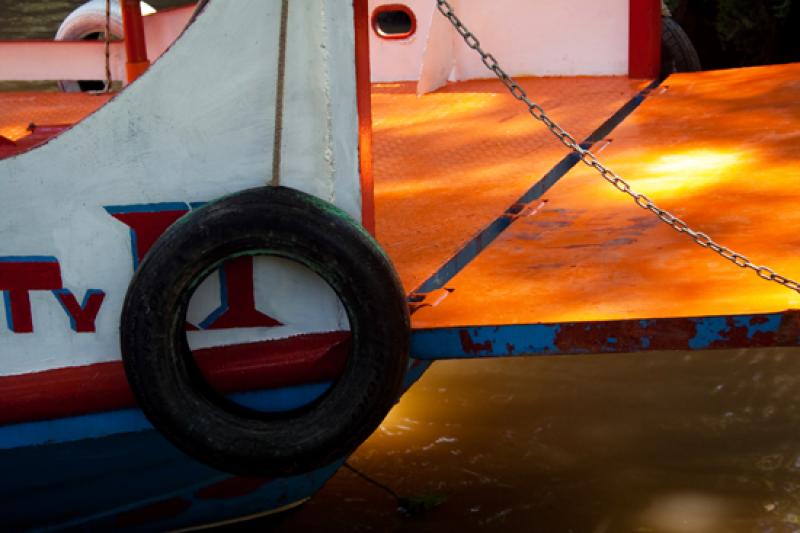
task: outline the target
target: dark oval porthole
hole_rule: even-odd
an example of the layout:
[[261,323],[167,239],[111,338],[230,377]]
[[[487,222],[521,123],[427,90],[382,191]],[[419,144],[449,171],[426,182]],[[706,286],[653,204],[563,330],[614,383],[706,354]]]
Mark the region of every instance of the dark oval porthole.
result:
[[379,37],[386,39],[406,39],[415,33],[416,29],[416,18],[412,10],[407,6],[400,4],[392,4],[377,7],[372,14],[372,25],[373,29]]

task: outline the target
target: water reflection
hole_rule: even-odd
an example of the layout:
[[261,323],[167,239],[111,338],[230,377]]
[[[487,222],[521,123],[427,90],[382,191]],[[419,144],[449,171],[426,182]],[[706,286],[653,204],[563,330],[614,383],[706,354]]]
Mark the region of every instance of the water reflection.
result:
[[322,530],[375,531],[440,531],[446,527],[467,531],[683,532],[797,531],[800,526],[800,443],[797,438],[800,409],[796,399],[800,375],[800,350],[771,349],[763,350],[684,353],[679,352],[538,359],[436,362],[350,462],[403,496],[444,496],[445,503],[421,516],[405,517],[396,511],[396,501],[344,469],[305,507],[285,518],[278,531]]

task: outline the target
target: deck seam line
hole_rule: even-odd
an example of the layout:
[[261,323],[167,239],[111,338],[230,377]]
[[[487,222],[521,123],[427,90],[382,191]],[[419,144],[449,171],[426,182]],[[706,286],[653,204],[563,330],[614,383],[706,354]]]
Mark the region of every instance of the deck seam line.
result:
[[[576,153],[572,152],[563,157],[558,163],[496,218],[477,233],[468,241],[435,272],[409,294],[409,300],[419,303],[422,295],[442,288],[475,259],[513,223],[520,209],[519,205],[526,205],[540,198],[575,166],[581,160]],[[580,145],[585,149],[589,149],[599,141],[606,137],[631,115],[660,84],[664,80],[658,79],[649,84],[621,107],[587,137]],[[412,313],[420,308],[415,307]]]

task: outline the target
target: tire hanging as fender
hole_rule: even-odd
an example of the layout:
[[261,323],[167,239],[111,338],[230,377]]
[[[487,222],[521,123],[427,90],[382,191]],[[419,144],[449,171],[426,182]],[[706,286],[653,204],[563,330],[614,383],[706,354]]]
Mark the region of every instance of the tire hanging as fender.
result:
[[[241,475],[266,476],[296,474],[324,466],[354,451],[377,427],[399,397],[408,359],[409,319],[403,288],[390,262],[373,239],[359,225],[335,207],[305,193],[282,187],[264,187],[244,191],[212,202],[177,221],[151,248],[131,281],[123,307],[120,325],[121,350],[128,381],[145,415],[164,436],[189,455],[217,469]],[[319,275],[337,293],[350,321],[352,349],[343,372],[322,397],[306,407],[284,413],[267,413],[248,409],[229,400],[211,388],[200,373],[187,344],[184,328],[187,304],[196,286],[225,260],[242,255],[270,255],[297,261]]]

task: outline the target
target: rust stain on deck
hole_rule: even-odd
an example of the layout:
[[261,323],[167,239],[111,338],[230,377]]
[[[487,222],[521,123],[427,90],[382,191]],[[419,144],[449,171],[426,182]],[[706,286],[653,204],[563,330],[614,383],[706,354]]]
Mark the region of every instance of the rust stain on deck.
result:
[[491,341],[487,341],[476,343],[473,339],[468,330],[463,329],[459,331],[459,336],[464,353],[477,355],[483,353],[490,353],[493,349],[493,345]]

